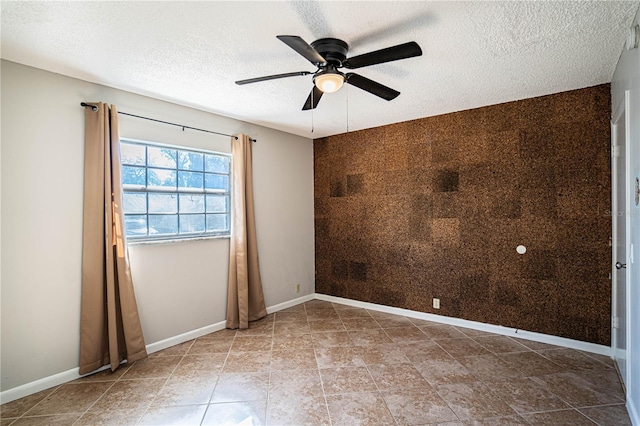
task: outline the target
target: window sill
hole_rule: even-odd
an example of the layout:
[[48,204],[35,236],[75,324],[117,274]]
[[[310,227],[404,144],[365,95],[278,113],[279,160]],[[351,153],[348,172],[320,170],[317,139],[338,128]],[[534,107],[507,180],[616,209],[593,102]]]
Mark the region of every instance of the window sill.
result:
[[170,244],[190,242],[197,241],[209,240],[220,239],[230,239],[230,236],[226,235],[219,236],[202,236],[190,238],[177,238],[169,239],[147,240],[127,240],[127,246],[133,246]]

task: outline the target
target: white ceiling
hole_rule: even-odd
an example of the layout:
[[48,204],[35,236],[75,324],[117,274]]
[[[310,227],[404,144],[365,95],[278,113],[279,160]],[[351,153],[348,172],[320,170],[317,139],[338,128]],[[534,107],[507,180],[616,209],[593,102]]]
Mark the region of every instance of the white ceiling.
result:
[[[610,82],[639,2],[565,2],[423,2],[325,1],[251,2],[16,2],[2,0],[1,55],[4,59],[309,137],[319,137],[419,118]],[[359,69],[355,72],[402,92],[400,96],[389,103],[348,84],[335,94],[325,95],[314,112],[300,110],[313,85],[310,75],[237,86],[234,80],[295,71],[316,71],[312,65],[279,40],[275,35],[298,35],[309,43],[324,36],[343,39],[350,45],[349,57],[413,40],[421,46],[424,56]]]

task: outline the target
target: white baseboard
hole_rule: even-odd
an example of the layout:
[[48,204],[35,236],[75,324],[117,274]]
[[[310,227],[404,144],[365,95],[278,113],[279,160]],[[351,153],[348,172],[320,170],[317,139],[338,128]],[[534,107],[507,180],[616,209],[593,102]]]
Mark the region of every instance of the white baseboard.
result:
[[[80,378],[84,376],[79,374],[79,367],[77,367],[72,369],[62,372],[18,386],[0,393],[0,403],[4,404],[44,390],[49,389]],[[109,366],[103,366],[95,372],[106,370]]]
[[308,301],[312,300],[316,298],[316,294],[312,293],[312,294],[307,295],[288,301],[277,304],[267,308],[267,313],[270,314],[290,307],[295,306]]
[[[79,374],[79,366],[72,369],[46,377],[0,392],[0,403],[2,404],[16,400],[44,390],[52,388],[85,376]],[[151,354],[167,348],[226,328],[226,321],[222,321],[156,342],[146,345],[147,353]],[[272,313],[311,300],[315,299],[315,294],[310,294],[302,297],[267,307],[267,312]],[[105,366],[89,374],[105,370],[110,367]]]
[[150,344],[146,345],[147,353],[151,354],[170,347],[214,332],[222,330],[226,328],[226,321],[220,321],[220,322],[197,329]]
[[626,406],[632,425],[636,426],[640,426],[640,414],[633,401],[628,395],[627,397],[627,401]]
[[321,300],[388,313],[402,315],[408,317],[468,328],[513,337],[570,348],[592,353],[613,357],[612,347],[586,342],[550,335],[517,329],[473,321],[427,313],[354,300],[321,294],[316,293],[315,298]]

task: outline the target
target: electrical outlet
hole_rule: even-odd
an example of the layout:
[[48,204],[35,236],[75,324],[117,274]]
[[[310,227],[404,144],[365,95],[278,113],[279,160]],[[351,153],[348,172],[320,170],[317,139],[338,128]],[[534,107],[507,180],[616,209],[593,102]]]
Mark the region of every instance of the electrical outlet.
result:
[[433,308],[438,309],[440,309],[440,299],[436,298],[433,298]]
[[298,293],[300,292],[300,284],[296,284],[295,289],[297,294]]

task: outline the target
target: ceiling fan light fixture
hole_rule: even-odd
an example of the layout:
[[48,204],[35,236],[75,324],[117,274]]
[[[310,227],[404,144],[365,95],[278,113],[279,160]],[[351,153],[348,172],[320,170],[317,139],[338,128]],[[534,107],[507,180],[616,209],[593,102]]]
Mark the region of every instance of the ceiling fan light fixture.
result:
[[316,87],[324,93],[332,93],[336,92],[343,86],[344,82],[344,76],[340,73],[334,73],[330,72],[316,75],[314,79],[314,83]]

